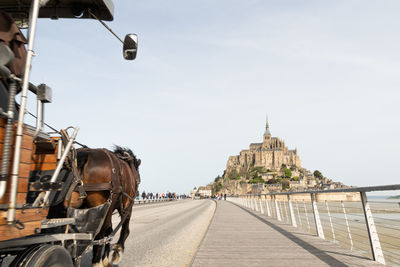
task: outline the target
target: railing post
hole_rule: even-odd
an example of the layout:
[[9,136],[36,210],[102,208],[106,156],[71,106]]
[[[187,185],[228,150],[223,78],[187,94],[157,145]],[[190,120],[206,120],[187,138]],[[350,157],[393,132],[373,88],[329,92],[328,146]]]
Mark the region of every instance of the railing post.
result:
[[303,202],[305,213],[307,223],[308,227],[308,231],[310,231],[311,227],[310,226],[309,217],[308,219],[308,214],[306,206],[304,199]]
[[251,204],[251,209],[254,210],[255,210],[254,203],[254,197],[252,196],[250,196]]
[[378,235],[369,204],[367,197],[365,192],[360,192],[361,199],[363,207],[364,214],[367,228],[371,247],[373,258],[373,260],[385,265],[385,261],[382,249],[380,243]]
[[267,215],[268,215],[270,218],[271,214],[269,203],[267,199],[267,197],[265,194],[265,202]]
[[342,202],[341,200],[341,204],[343,211],[345,220],[348,233],[350,242],[350,249],[352,252],[353,248],[353,242],[351,234],[349,225],[346,211],[344,204],[343,200]]
[[302,223],[301,219],[298,205],[298,201],[296,201],[296,207],[298,215],[300,227],[302,228]]
[[276,200],[276,195],[274,195],[275,208],[276,212],[277,220],[279,221],[283,220],[281,218],[280,211],[278,205],[277,198]]
[[285,202],[283,202],[283,204],[285,212],[286,217],[286,221],[289,222],[289,217]]
[[261,194],[259,198],[260,210],[261,214],[264,214],[264,209],[262,204],[262,200],[260,199],[262,199],[262,195]]
[[254,196],[254,197],[255,211],[259,211],[259,210],[257,202],[257,196]]
[[334,242],[336,241],[335,238],[335,234],[333,225],[331,217],[329,208],[327,200],[325,200],[325,201],[327,212],[329,219],[331,227],[332,237]]
[[315,193],[311,193],[311,198],[313,211],[316,228],[317,232],[317,236],[323,239],[325,239],[321,222],[317,206],[316,200]]
[[297,227],[297,225],[293,209],[292,203],[290,197],[289,193],[287,196],[288,200],[288,204],[290,213],[291,222],[293,227]]

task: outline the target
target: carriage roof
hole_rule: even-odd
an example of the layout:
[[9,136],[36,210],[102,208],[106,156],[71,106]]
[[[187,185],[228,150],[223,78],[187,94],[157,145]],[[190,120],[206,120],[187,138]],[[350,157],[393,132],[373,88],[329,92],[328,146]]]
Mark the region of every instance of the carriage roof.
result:
[[[102,20],[109,21],[113,20],[114,5],[112,0],[49,0],[46,5],[40,8],[39,17],[42,18],[92,18],[89,13],[83,11],[88,9],[100,19]],[[29,13],[30,6],[33,0],[0,0],[0,7],[1,10],[11,14],[24,14],[28,15]]]

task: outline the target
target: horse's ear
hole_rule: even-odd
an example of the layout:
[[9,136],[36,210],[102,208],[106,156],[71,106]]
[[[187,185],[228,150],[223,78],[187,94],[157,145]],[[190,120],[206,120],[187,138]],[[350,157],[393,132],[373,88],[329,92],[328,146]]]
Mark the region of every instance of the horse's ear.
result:
[[140,166],[141,162],[141,160],[139,159],[137,160],[138,164],[138,168]]

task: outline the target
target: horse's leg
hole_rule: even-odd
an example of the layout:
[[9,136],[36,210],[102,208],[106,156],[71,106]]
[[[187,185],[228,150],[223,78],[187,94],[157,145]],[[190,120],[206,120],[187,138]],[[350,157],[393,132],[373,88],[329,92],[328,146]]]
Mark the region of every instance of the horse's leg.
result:
[[[93,252],[92,263],[93,267],[102,267],[104,266],[102,260],[102,254],[103,246],[105,245],[94,245],[93,248]],[[103,239],[104,237],[104,233],[103,231],[99,231],[101,232],[96,236],[96,240]]]
[[[120,260],[124,251],[124,244],[130,232],[129,227],[129,226],[131,215],[132,208],[128,211],[128,214],[125,220],[122,225],[118,242],[113,246],[112,251],[111,257],[111,261],[113,264],[117,264]],[[121,217],[122,218],[123,217],[123,213],[119,208],[118,210]]]
[[[110,244],[109,242],[104,245],[105,247],[104,252],[102,256],[102,261],[103,265],[107,267],[108,266],[112,266],[109,261],[109,256],[110,248]],[[113,231],[111,225],[110,227],[106,229],[105,234],[106,237],[110,235],[111,235],[112,231]]]

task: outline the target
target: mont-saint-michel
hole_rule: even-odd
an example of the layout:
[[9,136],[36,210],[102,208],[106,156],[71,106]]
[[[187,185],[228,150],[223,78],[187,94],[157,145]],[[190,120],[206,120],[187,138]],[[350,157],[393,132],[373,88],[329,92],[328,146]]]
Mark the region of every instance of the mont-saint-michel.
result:
[[320,171],[316,170],[313,172],[301,166],[301,160],[297,149],[290,149],[286,146],[284,141],[278,137],[273,137],[270,130],[269,124],[267,119],[262,141],[261,143],[251,143],[248,149],[242,149],[238,155],[229,156],[224,173],[216,177],[214,182],[204,187],[199,187],[199,190],[210,190],[214,193],[233,194],[260,193],[287,191],[319,190],[341,188],[346,188],[347,186],[340,182],[335,182],[331,179],[324,177]]

